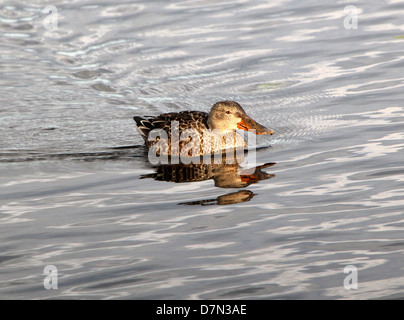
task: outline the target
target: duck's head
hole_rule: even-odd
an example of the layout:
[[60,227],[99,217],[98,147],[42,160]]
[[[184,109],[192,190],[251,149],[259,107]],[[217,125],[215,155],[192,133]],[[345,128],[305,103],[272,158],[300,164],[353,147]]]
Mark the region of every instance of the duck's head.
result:
[[254,129],[256,134],[273,134],[273,131],[261,125],[254,120],[246,114],[242,107],[236,102],[232,101],[220,101],[213,105],[208,117],[208,125],[210,130],[218,129],[223,132],[236,131],[234,130],[241,129],[247,131],[250,129]]

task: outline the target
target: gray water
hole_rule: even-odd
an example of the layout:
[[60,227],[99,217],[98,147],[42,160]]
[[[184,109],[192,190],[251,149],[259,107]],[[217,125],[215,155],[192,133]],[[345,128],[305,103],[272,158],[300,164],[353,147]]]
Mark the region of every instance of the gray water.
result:
[[[48,23],[50,18],[44,10],[49,1],[5,1],[0,3],[0,299],[339,299],[404,298],[404,101],[404,1],[354,1],[357,11],[357,25],[344,9],[350,1],[122,1],[100,0],[52,1],[57,10],[57,25]],[[257,166],[272,163],[257,169],[255,180],[243,177],[242,167],[225,170],[233,183],[224,183],[220,173],[195,181],[170,181],[146,161],[132,117],[190,109],[208,111],[214,102],[225,99],[238,101],[254,119],[276,131],[274,136],[258,138]],[[358,290],[344,289],[344,268],[349,265],[357,267]],[[46,290],[44,269],[49,264],[58,269],[58,288]]]

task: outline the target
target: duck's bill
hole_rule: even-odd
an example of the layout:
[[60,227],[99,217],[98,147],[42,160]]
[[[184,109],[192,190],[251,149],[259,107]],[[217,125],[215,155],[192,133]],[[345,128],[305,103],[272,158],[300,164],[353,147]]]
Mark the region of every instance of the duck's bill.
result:
[[242,117],[240,122],[237,125],[238,129],[241,129],[246,131],[251,130],[255,130],[256,135],[267,134],[273,135],[274,131],[267,128],[261,125],[254,120],[248,116],[243,116],[245,117]]

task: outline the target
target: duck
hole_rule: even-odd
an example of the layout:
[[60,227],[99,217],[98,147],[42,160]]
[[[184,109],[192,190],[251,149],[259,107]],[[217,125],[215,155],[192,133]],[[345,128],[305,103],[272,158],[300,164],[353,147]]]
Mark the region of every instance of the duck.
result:
[[[251,131],[258,135],[268,134],[273,135],[274,131],[260,124],[249,116],[246,113],[238,102],[225,100],[217,102],[212,106],[209,113],[200,111],[187,111],[164,113],[157,116],[133,116],[137,128],[143,139],[148,150],[153,148],[157,155],[166,155],[170,156],[184,154],[191,157],[200,156],[207,154],[215,154],[233,148],[237,149],[246,147],[246,143],[244,139],[236,130]],[[214,139],[204,144],[203,141],[207,139],[207,133],[211,134],[208,139]]]

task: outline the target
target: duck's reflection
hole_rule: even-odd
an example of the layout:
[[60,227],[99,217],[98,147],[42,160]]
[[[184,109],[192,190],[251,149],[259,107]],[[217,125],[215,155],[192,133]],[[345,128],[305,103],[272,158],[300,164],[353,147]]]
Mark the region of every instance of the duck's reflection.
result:
[[213,205],[225,205],[245,202],[249,201],[255,195],[252,191],[248,190],[241,190],[237,192],[234,192],[222,195],[214,199],[210,199],[195,201],[179,203],[179,205],[200,205],[204,206]]
[[[184,164],[158,165],[154,174],[141,175],[141,179],[150,178],[160,181],[168,181],[177,183],[203,181],[212,179],[216,187],[223,188],[244,188],[261,180],[269,179],[276,176],[268,173],[262,170],[276,164],[274,163],[268,163],[248,169],[242,169],[238,163],[229,164],[223,159],[222,163],[196,164]],[[238,203],[249,201],[255,194],[248,190],[241,190],[241,191],[224,194],[214,199],[210,199],[188,202],[178,203],[184,205],[210,205],[215,204],[222,205]]]

